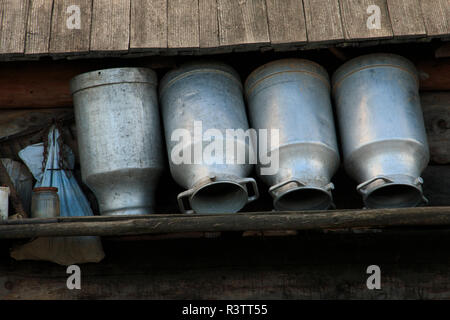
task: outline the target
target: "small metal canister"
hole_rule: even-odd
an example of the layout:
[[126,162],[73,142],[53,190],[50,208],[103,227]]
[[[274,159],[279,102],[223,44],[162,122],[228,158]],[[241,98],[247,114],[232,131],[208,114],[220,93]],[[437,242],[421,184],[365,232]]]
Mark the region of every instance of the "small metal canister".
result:
[[6,220],[8,219],[9,199],[10,190],[9,187],[1,186],[0,189],[0,220]]
[[39,187],[34,189],[33,189],[31,209],[31,214],[32,218],[51,218],[60,216],[60,205],[58,193],[58,188],[54,187]]
[[162,136],[156,89],[157,83],[157,74],[148,68],[114,68],[89,72],[79,75],[72,79],[71,84],[80,155],[81,170],[83,182],[91,188],[98,200],[101,215],[140,215],[154,212],[156,186],[163,171],[164,164]]

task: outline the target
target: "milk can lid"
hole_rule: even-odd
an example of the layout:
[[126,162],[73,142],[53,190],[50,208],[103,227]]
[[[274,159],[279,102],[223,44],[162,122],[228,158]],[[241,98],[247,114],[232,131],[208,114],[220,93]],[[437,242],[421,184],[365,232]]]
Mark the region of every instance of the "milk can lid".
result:
[[147,83],[156,86],[157,84],[157,76],[155,72],[148,68],[136,68],[127,67],[123,68],[113,68],[93,71],[81,74],[73,78],[70,82],[70,88],[72,95],[81,90],[108,84],[133,83]]

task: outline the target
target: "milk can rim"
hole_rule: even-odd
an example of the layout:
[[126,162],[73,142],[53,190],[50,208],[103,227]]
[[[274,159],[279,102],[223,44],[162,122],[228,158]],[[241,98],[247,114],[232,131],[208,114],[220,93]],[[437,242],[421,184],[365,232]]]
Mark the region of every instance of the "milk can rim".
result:
[[[284,210],[281,205],[279,207],[279,202],[282,198],[290,193],[292,193],[301,190],[311,190],[318,191],[327,196],[329,201],[328,204],[328,209],[333,203],[333,197],[331,192],[327,190],[323,187],[311,186],[312,185],[307,185],[305,186],[301,186],[289,188],[288,189],[283,191],[279,194],[273,200],[273,205],[276,209],[281,211]],[[315,210],[328,210],[326,209],[312,209]]]
[[[373,68],[386,67],[396,68],[404,71],[411,75],[415,80],[418,85],[419,83],[419,78],[417,70],[413,63],[408,59],[400,55],[389,53],[374,53],[359,56],[348,61],[342,65],[333,73],[332,80],[332,91],[334,93],[344,80],[357,72]],[[367,60],[367,65],[360,66],[359,64],[363,63]]]
[[180,80],[186,76],[197,73],[221,72],[227,74],[233,78],[242,90],[242,84],[241,79],[238,73],[234,68],[227,64],[219,61],[194,61],[192,62],[185,63],[176,68],[171,70],[166,73],[163,77],[160,82],[159,91],[160,96],[162,96],[165,90],[179,80]]
[[[110,68],[91,71],[80,74],[72,78],[70,82],[70,88],[72,95],[80,91],[94,87],[116,84],[127,83],[144,83],[156,86],[158,82],[157,76],[155,71],[149,68],[141,67],[121,67],[119,68]],[[120,73],[122,71],[122,76]]]
[[[295,58],[288,58],[284,59],[280,59],[269,62],[260,66],[251,72],[247,78],[244,85],[246,94],[248,96],[260,82],[268,78],[276,75],[282,73],[292,72],[307,73],[318,78],[326,84],[330,89],[330,82],[329,75],[327,71],[324,67],[317,63],[313,61],[307,59]],[[291,70],[274,70],[269,69],[283,66],[289,63],[293,63],[297,66]],[[301,68],[308,65],[313,66],[316,70],[308,70],[305,68]],[[267,74],[263,73],[265,68]],[[261,75],[265,75],[262,78]]]

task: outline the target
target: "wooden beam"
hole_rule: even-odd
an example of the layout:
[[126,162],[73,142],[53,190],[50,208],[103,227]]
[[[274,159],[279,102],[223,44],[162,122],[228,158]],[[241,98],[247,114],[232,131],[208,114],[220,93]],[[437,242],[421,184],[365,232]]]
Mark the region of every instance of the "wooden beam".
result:
[[423,60],[418,62],[416,66],[419,72],[420,80],[420,89],[423,91],[450,91],[450,77],[448,76],[450,73],[450,59],[449,58],[445,59],[437,59]]
[[313,212],[285,212],[275,213],[271,212],[212,215],[150,215],[131,217],[90,217],[68,218],[13,220],[0,222],[0,238],[29,238],[41,236],[83,236],[94,235],[101,236],[193,232],[243,231],[254,230],[309,230],[366,227],[421,226],[441,226],[450,225],[450,207],[423,207],[421,208],[365,210],[344,210]]
[[4,63],[0,69],[0,108],[40,108],[63,107],[72,107],[72,99],[69,87],[69,82],[71,78],[78,74],[83,72],[83,67],[62,63],[51,63],[16,62],[12,63]]

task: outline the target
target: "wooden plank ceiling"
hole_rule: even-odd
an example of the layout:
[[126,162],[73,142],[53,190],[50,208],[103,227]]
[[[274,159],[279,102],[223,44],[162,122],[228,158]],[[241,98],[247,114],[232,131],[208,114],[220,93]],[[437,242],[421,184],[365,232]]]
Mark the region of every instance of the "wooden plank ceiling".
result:
[[374,40],[381,41],[398,41],[450,37],[450,0],[236,0],[0,0],[0,59],[30,59],[42,56],[101,55],[120,55],[132,53],[163,54],[206,54],[220,52],[272,49],[279,50],[337,45]]

